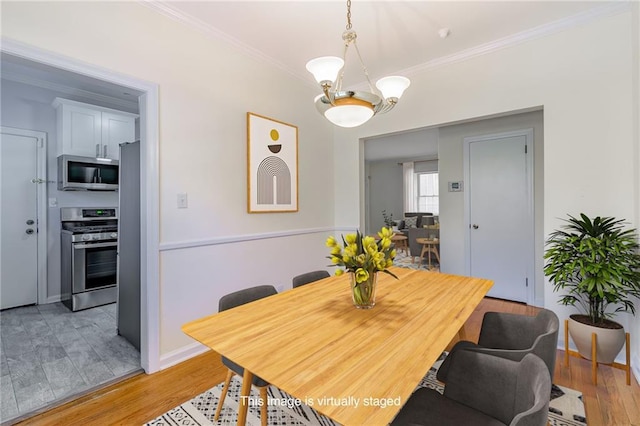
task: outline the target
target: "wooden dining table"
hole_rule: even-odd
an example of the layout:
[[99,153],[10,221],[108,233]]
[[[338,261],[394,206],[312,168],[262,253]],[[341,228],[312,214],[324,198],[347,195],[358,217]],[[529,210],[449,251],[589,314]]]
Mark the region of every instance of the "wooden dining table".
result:
[[[392,420],[433,364],[456,335],[493,284],[491,280],[393,267],[398,279],[379,272],[376,305],[368,310],[357,309],[352,305],[349,276],[331,277],[244,305],[189,322],[181,328],[189,336],[244,367],[241,396],[249,396],[252,378],[255,374],[342,425],[386,425]],[[238,425],[244,425],[250,400],[240,397]]]

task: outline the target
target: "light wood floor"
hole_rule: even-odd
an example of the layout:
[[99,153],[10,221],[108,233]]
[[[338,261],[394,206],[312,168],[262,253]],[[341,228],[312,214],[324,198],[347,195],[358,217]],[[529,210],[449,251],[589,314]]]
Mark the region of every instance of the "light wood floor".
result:
[[[141,425],[223,381],[227,370],[221,364],[219,354],[209,352],[152,375],[140,375],[96,392],[22,422],[22,425]],[[615,426],[640,425],[640,387],[633,377],[631,386],[625,385],[625,372],[606,366],[599,366],[599,381],[597,387],[591,384],[590,362],[570,356],[570,366],[564,367],[563,352],[558,351],[554,383],[582,391],[584,398],[589,426]],[[484,299],[465,325],[468,340],[477,340],[483,314],[488,311],[508,312],[531,315],[535,315],[539,309],[525,305],[493,299]]]

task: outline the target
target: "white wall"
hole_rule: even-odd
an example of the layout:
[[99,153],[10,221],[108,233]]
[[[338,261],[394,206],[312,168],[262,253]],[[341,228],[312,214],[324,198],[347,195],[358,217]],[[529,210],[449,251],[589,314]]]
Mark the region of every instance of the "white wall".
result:
[[[635,213],[635,222],[636,226],[640,226],[640,2],[633,2],[632,7],[632,63],[633,75],[632,90],[633,98],[632,109],[633,131],[632,141],[634,141],[635,151],[634,161],[635,167],[634,171],[635,193],[634,203]],[[629,331],[631,336],[635,336],[632,340],[631,346],[632,350],[632,366],[636,378],[640,383],[640,298],[636,304],[638,314],[634,318],[630,318]]]
[[365,161],[380,161],[393,159],[401,161],[415,161],[427,159],[435,159],[438,155],[438,129],[421,129],[414,131],[410,131],[397,134],[387,135],[367,139],[364,144],[365,148]]
[[[629,220],[631,226],[639,227],[638,186],[638,108],[633,106],[638,96],[638,8],[634,6],[627,11],[553,34],[461,62],[438,67],[410,77],[413,83],[394,110],[359,128],[356,134],[336,130],[336,145],[342,149],[340,158],[354,158],[361,148],[355,142],[375,135],[444,124],[543,106],[544,110],[544,191],[543,233],[545,237],[562,223],[560,219],[571,213],[585,212],[590,215],[611,215]],[[544,286],[544,305],[555,311],[563,321],[574,310],[557,305],[558,296],[547,282]],[[352,180],[340,188],[340,199],[354,198],[365,188],[361,181]],[[354,213],[352,209],[336,203],[337,225],[351,223]],[[638,318],[623,314],[615,317],[637,336],[640,327]],[[640,365],[640,337],[631,339],[635,366]],[[346,164],[336,162],[336,175],[344,174]]]
[[[52,104],[54,98],[59,97],[86,102],[86,99],[81,99],[51,90],[36,87],[2,79],[1,84],[1,109],[0,124],[5,126],[45,132],[47,136],[47,181],[47,195],[49,199],[55,199],[58,205],[54,207],[48,207],[47,214],[47,298],[49,303],[60,299],[61,286],[60,281],[60,207],[74,207],[78,206],[87,207],[98,206],[105,207],[118,205],[118,192],[70,191],[57,191],[57,140],[56,111]],[[99,106],[114,107],[103,103]]]
[[[217,298],[222,294],[257,284],[272,283],[287,288],[296,272],[326,267],[324,240],[334,224],[334,183],[332,127],[319,117],[310,99],[316,94],[314,88],[219,41],[161,15],[136,2],[56,2],[16,3],[2,5],[2,34],[15,40],[159,85],[160,231],[161,244],[160,299],[160,336],[162,357],[179,352],[191,342],[179,329],[184,322],[217,311]],[[296,125],[299,129],[299,213],[248,214],[246,178],[246,115],[249,111]],[[176,209],[176,194],[188,192],[189,209]],[[249,243],[242,240],[272,236]]]

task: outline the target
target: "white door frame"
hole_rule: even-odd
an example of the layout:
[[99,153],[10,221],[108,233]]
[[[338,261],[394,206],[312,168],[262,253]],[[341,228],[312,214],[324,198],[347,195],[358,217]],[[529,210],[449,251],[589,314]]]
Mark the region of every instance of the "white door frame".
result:
[[37,243],[37,303],[40,304],[46,303],[47,299],[47,237],[48,233],[47,218],[47,175],[46,171],[47,159],[47,136],[45,132],[1,126],[0,131],[7,134],[19,136],[31,137],[37,139],[36,160],[36,176],[32,177],[38,180],[37,184],[37,202],[36,206],[37,210],[37,233],[36,237]]
[[465,255],[465,271],[466,275],[471,275],[471,258],[470,229],[471,225],[470,214],[470,193],[469,189],[470,169],[470,144],[474,142],[479,142],[501,138],[507,138],[521,136],[525,137],[527,149],[526,163],[527,167],[526,176],[526,183],[528,192],[527,203],[527,222],[529,225],[527,228],[527,237],[530,241],[527,252],[527,275],[529,279],[527,290],[527,305],[535,305],[535,233],[534,228],[535,224],[534,207],[534,148],[533,127],[521,130],[463,138],[463,181],[467,183],[464,197]]
[[2,36],[0,50],[9,54],[58,68],[130,88],[143,93],[139,97],[141,157],[141,334],[141,365],[148,374],[158,371],[160,367],[160,321],[159,298],[159,182],[158,137],[159,111],[158,84],[138,79],[52,52],[28,45]]

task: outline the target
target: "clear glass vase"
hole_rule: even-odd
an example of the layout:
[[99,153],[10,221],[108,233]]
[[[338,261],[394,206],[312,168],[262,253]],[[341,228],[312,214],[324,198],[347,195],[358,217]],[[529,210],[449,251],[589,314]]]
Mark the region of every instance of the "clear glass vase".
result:
[[374,307],[375,303],[377,280],[377,272],[370,272],[369,277],[366,281],[359,283],[356,282],[356,276],[354,272],[350,273],[352,296],[354,306],[359,309],[370,309]]

